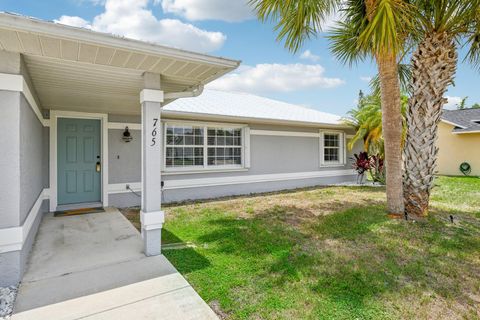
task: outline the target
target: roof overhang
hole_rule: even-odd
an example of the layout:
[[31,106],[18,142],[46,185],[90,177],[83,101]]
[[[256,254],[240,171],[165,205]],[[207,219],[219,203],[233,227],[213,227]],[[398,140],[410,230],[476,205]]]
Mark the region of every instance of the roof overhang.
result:
[[50,109],[127,114],[136,114],[140,113],[139,98],[140,91],[144,88],[143,73],[148,72],[162,74],[162,89],[166,94],[171,93],[193,91],[238,67],[239,61],[206,55],[92,31],[6,13],[0,13],[0,50],[21,53],[42,108]]
[[312,122],[289,120],[280,119],[260,118],[232,116],[213,114],[191,112],[175,111],[163,109],[162,112],[162,117],[173,119],[185,119],[183,120],[195,119],[207,121],[211,121],[232,122],[232,123],[239,122],[264,124],[275,125],[284,125],[321,128],[344,129],[354,129],[350,126],[342,123],[335,124],[329,123]]
[[480,130],[473,130],[469,131],[452,131],[452,134],[476,134],[480,133]]
[[463,129],[467,128],[466,127],[456,123],[449,121],[445,119],[441,119],[441,122],[443,122],[450,125],[462,128]]

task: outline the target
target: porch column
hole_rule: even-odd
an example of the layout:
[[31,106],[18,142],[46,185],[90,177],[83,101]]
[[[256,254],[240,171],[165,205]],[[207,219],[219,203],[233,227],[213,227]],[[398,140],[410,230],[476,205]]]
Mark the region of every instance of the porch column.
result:
[[160,117],[161,111],[161,104],[163,101],[163,91],[161,91],[161,79],[160,74],[144,73],[144,88],[140,94],[142,130],[142,184],[141,219],[142,235],[144,242],[144,251],[147,256],[157,255],[161,254],[161,229],[164,222],[164,213],[161,209],[161,180],[162,142],[162,134]]

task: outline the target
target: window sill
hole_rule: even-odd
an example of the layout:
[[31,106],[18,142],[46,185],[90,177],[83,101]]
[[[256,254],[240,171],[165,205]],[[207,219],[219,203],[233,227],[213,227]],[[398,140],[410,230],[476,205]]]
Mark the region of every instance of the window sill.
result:
[[332,163],[330,164],[324,164],[320,165],[321,168],[326,167],[342,167],[346,166],[346,164],[340,163]]
[[190,170],[172,171],[168,170],[166,171],[162,171],[161,175],[178,175],[197,174],[220,173],[233,172],[244,172],[250,170],[247,168],[230,168],[232,169],[226,168],[223,168],[219,169],[208,169]]

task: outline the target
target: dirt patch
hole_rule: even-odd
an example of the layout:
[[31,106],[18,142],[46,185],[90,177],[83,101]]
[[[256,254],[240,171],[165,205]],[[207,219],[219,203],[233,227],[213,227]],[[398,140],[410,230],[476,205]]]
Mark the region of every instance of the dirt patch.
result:
[[221,320],[228,319],[229,315],[229,314],[225,312],[221,309],[220,304],[217,300],[214,300],[209,303],[210,308],[212,309]]
[[128,208],[119,208],[119,210],[132,224],[136,229],[140,231],[141,230],[140,213],[140,208],[136,207],[132,207]]

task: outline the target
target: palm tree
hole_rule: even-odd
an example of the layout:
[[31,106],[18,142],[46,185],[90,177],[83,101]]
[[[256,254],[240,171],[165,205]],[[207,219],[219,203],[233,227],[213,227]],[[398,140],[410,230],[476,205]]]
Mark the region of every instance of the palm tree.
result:
[[382,134],[382,119],[380,97],[374,94],[365,96],[361,90],[360,92],[357,107],[349,111],[346,118],[345,116],[342,120],[345,124],[354,128],[356,133],[350,140],[348,144],[349,151],[350,149],[351,151],[358,141],[362,141],[364,146],[364,150],[370,154],[377,154],[384,155],[384,144]]
[[[343,119],[344,123],[356,128],[356,133],[350,140],[347,147],[351,150],[358,141],[363,141],[364,149],[366,151],[370,154],[377,154],[384,158],[384,145],[382,125],[382,112],[381,103],[379,95],[374,93],[363,97],[360,99],[357,107],[349,111],[347,117]],[[405,118],[408,102],[408,97],[402,93],[401,100],[402,126],[402,146],[405,140],[406,130],[406,118]]]
[[407,32],[411,28],[413,8],[404,0],[250,0],[256,11],[260,21],[275,20],[279,40],[285,40],[286,47],[293,52],[297,52],[301,46],[306,40],[319,34],[322,30],[322,25],[328,17],[335,13],[344,14],[344,19],[334,31],[333,42],[333,53],[344,62],[351,62],[361,60],[371,56],[377,62],[381,91],[383,132],[385,143],[385,158],[387,167],[387,209],[389,213],[398,214],[403,214],[404,210],[402,178],[402,153],[401,149],[402,125],[400,106],[400,90],[397,65],[399,54],[402,50]]
[[444,95],[449,85],[453,83],[457,62],[457,46],[461,41],[466,39],[471,46],[468,57],[470,61],[478,65],[480,54],[480,7],[480,0],[418,0],[414,2],[419,14],[414,35],[420,35],[420,42],[411,59],[411,76],[409,109],[407,115],[407,121],[408,127],[406,145],[404,151],[405,170],[404,183],[405,208],[408,215],[427,216],[430,193],[433,185],[438,149],[436,145],[438,127],[443,107],[446,102]]
[[463,98],[462,98],[460,102],[460,103],[457,104],[457,108],[458,110],[462,110],[466,108],[466,102],[468,98],[468,96]]

